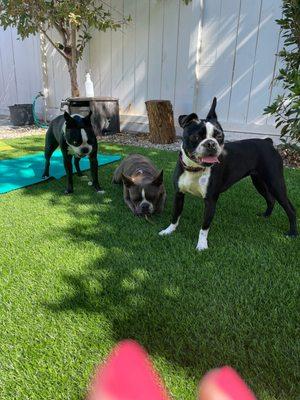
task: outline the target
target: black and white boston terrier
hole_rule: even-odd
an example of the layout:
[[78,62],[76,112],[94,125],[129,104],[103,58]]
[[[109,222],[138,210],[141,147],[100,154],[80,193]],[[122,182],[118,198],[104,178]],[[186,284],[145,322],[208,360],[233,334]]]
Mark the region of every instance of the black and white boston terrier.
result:
[[87,156],[89,157],[92,180],[91,184],[98,193],[104,193],[99,184],[98,177],[98,164],[97,155],[98,145],[94,131],[91,122],[91,111],[87,117],[82,117],[78,115],[69,115],[66,111],[64,114],[59,116],[52,120],[46,133],[45,146],[45,167],[43,175],[45,179],[49,177],[50,158],[57,147],[60,146],[63,157],[64,164],[67,176],[67,186],[64,194],[69,194],[73,192],[73,176],[72,159],[74,155],[74,163],[78,176],[82,176],[79,163],[81,158]]
[[132,212],[137,216],[148,216],[157,213],[162,213],[166,199],[166,193],[163,181],[163,171],[158,172],[157,170],[149,159],[139,154],[131,154],[121,162],[117,169],[115,170],[112,183],[123,184],[123,191],[124,201]]
[[224,144],[224,134],[215,112],[217,101],[215,97],[206,119],[199,119],[195,113],[179,116],[179,123],[183,130],[183,138],[182,145],[174,175],[175,198],[171,224],[158,234],[163,235],[171,234],[177,228],[183,208],[185,193],[189,193],[204,198],[204,213],[203,220],[196,249],[200,251],[208,248],[207,239],[209,228],[215,213],[216,205],[219,195],[241,179],[250,175],[253,183],[258,192],[265,198],[267,205],[266,211],[261,216],[270,217],[276,199],[288,216],[290,227],[288,236],[297,236],[296,214],[295,209],[287,196],[286,187],[283,174],[283,163],[281,157],[274,147],[271,139],[251,139],[232,142]]

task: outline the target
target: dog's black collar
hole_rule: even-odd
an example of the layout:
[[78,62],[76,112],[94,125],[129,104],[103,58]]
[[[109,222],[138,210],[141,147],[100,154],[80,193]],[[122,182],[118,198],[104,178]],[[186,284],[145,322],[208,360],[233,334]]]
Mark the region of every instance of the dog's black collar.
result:
[[189,172],[199,172],[205,170],[205,167],[193,167],[189,166],[184,163],[182,155],[182,151],[180,151],[179,156],[179,160],[181,165],[183,169]]

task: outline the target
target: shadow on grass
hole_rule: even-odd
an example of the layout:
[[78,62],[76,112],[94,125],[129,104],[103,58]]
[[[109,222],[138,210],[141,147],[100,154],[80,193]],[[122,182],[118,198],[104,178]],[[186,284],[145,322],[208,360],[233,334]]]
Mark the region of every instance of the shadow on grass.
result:
[[[119,213],[113,208],[101,215],[101,231],[84,232],[78,224],[68,228],[65,232],[74,241],[93,242],[106,248],[105,256],[88,263],[84,274],[65,274],[63,278],[70,288],[69,294],[55,303],[46,305],[52,312],[79,311],[104,315],[109,322],[113,339],[117,341],[127,338],[135,339],[144,346],[152,356],[162,357],[173,364],[185,368],[190,376],[199,378],[209,369],[226,364],[234,366],[249,382],[258,394],[267,391],[276,395],[289,395],[295,399],[296,365],[296,354],[293,349],[297,334],[290,327],[295,325],[297,312],[295,307],[288,304],[296,298],[296,288],[279,268],[284,266],[284,259],[280,260],[280,265],[271,266],[267,259],[272,255],[266,250],[266,257],[258,257],[259,251],[253,252],[253,238],[244,241],[244,245],[249,248],[249,254],[235,257],[230,250],[230,258],[224,262],[220,259],[222,253],[213,248],[210,255],[187,256],[194,251],[191,237],[186,239],[180,232],[175,239],[162,244],[157,235],[157,228],[150,227],[148,234],[135,234],[146,229],[142,220],[135,223],[131,232],[127,229],[121,235],[122,222],[111,224],[110,218],[111,212]],[[123,240],[123,235],[129,235],[127,241]],[[288,274],[292,273],[290,265]]]

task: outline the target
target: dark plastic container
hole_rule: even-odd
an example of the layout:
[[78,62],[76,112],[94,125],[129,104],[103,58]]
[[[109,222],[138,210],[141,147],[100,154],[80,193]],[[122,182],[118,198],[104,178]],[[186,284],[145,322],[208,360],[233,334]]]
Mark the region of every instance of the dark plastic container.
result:
[[15,126],[33,125],[34,123],[32,104],[16,104],[12,106],[9,106],[11,123]]

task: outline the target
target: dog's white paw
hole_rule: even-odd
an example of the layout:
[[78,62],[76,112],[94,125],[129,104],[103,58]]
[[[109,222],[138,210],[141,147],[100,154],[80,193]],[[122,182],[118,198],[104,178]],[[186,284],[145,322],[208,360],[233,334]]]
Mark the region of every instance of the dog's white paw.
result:
[[105,191],[103,190],[99,190],[98,189],[97,194],[101,195],[105,194]]
[[197,252],[198,251],[202,251],[208,249],[208,246],[207,242],[205,243],[198,243],[196,247]]
[[83,175],[79,178],[84,181],[88,180],[88,176],[84,175]]
[[165,229],[159,232],[159,235],[163,236],[164,235],[169,235],[175,231],[177,226],[178,225],[173,224],[170,224],[169,227],[168,227]]
[[196,250],[201,251],[208,249],[208,245],[207,238],[209,229],[203,230],[202,228],[199,233],[198,244],[197,242]]

